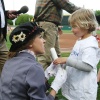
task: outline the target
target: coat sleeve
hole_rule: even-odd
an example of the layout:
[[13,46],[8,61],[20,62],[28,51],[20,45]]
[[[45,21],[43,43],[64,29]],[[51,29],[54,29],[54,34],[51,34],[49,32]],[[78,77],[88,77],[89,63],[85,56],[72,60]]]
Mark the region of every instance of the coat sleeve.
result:
[[78,9],[81,9],[75,5],[68,0],[52,0],[52,1],[55,5],[56,6],[57,6],[62,9],[68,11],[66,12],[72,13]]
[[27,92],[29,97],[32,98],[29,100],[54,100],[54,97],[50,95],[46,96],[45,90],[46,91],[45,81],[44,70],[43,72],[42,67],[41,69],[37,63],[36,65],[32,65],[28,71],[26,78],[26,83],[29,88],[28,87],[28,92]]

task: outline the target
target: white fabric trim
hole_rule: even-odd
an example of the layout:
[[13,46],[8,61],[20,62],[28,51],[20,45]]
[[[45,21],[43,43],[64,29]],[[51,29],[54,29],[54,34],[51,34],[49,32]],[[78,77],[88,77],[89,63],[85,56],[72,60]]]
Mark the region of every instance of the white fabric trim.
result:
[[18,53],[22,52],[26,52],[29,53],[35,57],[36,59],[36,56],[33,51],[31,51],[28,49],[24,50],[23,50]]

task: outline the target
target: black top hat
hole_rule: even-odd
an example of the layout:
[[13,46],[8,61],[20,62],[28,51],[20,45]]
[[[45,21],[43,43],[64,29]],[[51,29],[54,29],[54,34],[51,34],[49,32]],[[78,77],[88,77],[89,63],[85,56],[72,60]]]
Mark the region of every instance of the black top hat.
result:
[[39,34],[43,31],[45,31],[37,25],[36,22],[27,22],[25,23],[20,25],[14,29],[11,33],[9,38],[12,45],[11,44],[10,51],[15,51],[21,47],[22,46],[28,43],[29,39],[30,40],[38,34]]

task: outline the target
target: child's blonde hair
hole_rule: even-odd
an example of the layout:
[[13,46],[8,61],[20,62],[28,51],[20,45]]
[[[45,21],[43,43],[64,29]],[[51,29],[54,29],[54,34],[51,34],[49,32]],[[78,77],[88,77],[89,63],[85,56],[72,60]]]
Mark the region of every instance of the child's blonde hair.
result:
[[96,20],[95,14],[94,14],[93,10],[87,9],[82,9],[84,8],[80,9],[71,14],[71,15],[68,20],[72,28],[73,27],[79,27],[79,28],[88,30],[88,32],[90,32],[95,31],[97,26],[98,26],[98,24]]

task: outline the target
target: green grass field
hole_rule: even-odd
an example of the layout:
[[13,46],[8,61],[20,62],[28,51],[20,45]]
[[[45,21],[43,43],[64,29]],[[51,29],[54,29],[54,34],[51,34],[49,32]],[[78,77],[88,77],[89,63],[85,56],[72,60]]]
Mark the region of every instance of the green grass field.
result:
[[[60,90],[57,95],[58,99],[59,100],[68,100],[61,95],[61,90]],[[98,91],[97,100],[100,100],[100,86],[99,84]],[[70,53],[65,52],[61,54],[63,57],[68,57]],[[7,37],[7,44],[8,48],[10,48],[10,44],[11,45],[9,41],[9,34]],[[52,78],[49,80],[50,84],[53,80],[53,78]],[[97,67],[99,70],[100,66],[100,62]],[[72,32],[70,31],[63,31],[66,32]],[[98,34],[100,34],[100,31],[98,31]],[[91,98],[89,99],[91,100]]]

